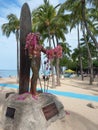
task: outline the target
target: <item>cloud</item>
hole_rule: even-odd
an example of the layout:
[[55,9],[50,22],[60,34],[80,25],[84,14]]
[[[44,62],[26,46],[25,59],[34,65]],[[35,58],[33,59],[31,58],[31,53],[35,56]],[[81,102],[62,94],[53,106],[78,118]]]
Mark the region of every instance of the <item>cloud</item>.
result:
[[[11,34],[9,38],[5,37],[7,36],[2,35],[2,31],[1,28],[2,24],[6,23],[7,21],[8,23],[6,16],[12,13],[16,15],[19,19],[20,18],[21,8],[24,3],[27,2],[29,6],[31,11],[38,7],[39,5],[43,4],[43,0],[0,0],[0,69],[16,69],[16,60],[17,62],[16,58],[17,60],[16,55],[16,42],[14,34]],[[59,1],[57,0],[50,0],[50,3],[54,5],[55,6],[57,5]]]

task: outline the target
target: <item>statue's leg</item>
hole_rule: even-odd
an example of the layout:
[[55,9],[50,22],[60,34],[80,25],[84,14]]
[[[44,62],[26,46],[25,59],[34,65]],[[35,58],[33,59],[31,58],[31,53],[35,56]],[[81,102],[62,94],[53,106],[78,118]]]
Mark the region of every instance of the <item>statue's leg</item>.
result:
[[31,63],[32,75],[31,82],[31,86],[30,91],[33,95],[37,95],[36,94],[37,81],[39,77],[40,61],[40,57],[33,57]]
[[[33,74],[31,80],[31,85],[30,92],[34,95],[36,95],[36,91],[37,81],[37,73],[35,74]],[[33,70],[33,72],[34,72],[34,71]]]

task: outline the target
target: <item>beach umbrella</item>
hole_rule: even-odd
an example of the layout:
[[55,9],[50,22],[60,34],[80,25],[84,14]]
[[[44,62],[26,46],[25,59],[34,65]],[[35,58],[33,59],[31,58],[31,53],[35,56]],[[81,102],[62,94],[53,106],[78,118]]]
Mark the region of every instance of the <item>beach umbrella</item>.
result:
[[74,73],[76,71],[74,71],[70,69],[64,71],[67,73]]

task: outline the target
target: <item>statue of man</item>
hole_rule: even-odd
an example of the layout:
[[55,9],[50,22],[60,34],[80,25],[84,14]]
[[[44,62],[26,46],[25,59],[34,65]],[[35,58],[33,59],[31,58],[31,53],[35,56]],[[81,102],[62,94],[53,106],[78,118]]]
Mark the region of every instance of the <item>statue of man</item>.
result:
[[39,74],[41,59],[41,52],[45,53],[46,54],[47,54],[48,59],[52,59],[52,58],[56,57],[60,58],[62,55],[62,47],[59,45],[53,49],[46,50],[40,43],[40,34],[38,33],[29,33],[27,36],[26,40],[26,44],[25,48],[28,50],[29,56],[31,60],[31,67],[32,71],[31,86],[30,91],[32,95],[36,95],[37,94],[36,90],[37,84],[37,79],[39,78]]
[[37,85],[37,79],[39,78],[39,74],[41,59],[41,52],[46,53],[46,49],[44,49],[44,47],[40,44],[39,40],[40,42],[40,33],[30,33],[27,37],[26,42],[27,40],[26,45],[26,49],[28,49],[28,52],[31,59],[31,67],[32,71],[31,84],[30,92],[32,95],[36,95],[37,93],[36,89]]

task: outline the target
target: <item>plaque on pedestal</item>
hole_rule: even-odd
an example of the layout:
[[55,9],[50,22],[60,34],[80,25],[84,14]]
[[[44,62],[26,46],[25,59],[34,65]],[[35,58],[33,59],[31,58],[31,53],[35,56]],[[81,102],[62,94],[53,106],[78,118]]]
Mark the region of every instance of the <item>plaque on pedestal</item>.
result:
[[52,103],[47,105],[42,108],[44,114],[47,121],[48,120],[50,119],[59,113],[55,103],[54,102]]
[[15,112],[15,108],[7,107],[6,113],[6,117],[8,117],[14,119]]

